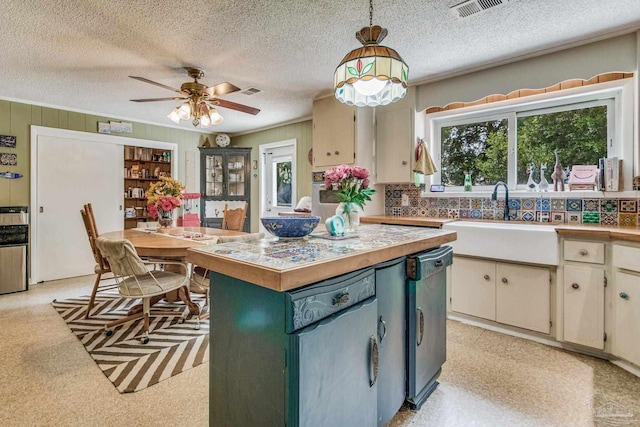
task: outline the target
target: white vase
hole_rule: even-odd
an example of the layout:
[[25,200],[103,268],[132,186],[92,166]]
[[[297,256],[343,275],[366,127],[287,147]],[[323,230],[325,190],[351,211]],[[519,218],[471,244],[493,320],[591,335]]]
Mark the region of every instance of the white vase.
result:
[[336,209],[336,215],[340,215],[343,219],[345,224],[345,232],[349,232],[351,233],[356,232],[360,223],[360,216],[361,208],[357,204],[349,202],[341,202]]

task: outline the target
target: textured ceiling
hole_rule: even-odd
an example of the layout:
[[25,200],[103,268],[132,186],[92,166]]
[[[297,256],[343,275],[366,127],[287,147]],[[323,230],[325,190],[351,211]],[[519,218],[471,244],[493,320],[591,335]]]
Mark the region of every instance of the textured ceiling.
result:
[[[263,92],[252,96],[237,93],[225,95],[224,99],[262,109],[260,114],[253,116],[221,108],[225,121],[211,131],[233,133],[250,131],[311,116],[312,99],[331,92],[334,68],[347,52],[359,46],[353,34],[369,22],[367,1],[299,0],[224,1],[212,0],[155,1],[151,0],[78,0],[55,1],[5,0],[0,3],[0,41],[0,97],[92,113],[110,117],[173,126],[166,115],[179,102],[133,103],[129,99],[173,96],[173,92],[126,77],[130,75],[141,76],[176,88],[189,79],[182,67],[196,66],[206,71],[202,83],[210,85],[228,81],[243,89],[254,86]],[[374,23],[389,29],[389,35],[383,43],[397,50],[410,67],[409,83],[414,84],[585,40],[640,28],[640,0],[515,0],[464,19],[458,18],[449,8],[462,0],[374,0]],[[189,122],[182,122],[181,128],[194,129]]]

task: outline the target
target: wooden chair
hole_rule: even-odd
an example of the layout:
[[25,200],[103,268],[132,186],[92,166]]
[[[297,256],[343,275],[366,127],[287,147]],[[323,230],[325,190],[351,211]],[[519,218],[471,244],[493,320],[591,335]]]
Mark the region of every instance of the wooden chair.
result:
[[100,252],[95,243],[96,240],[99,236],[91,203],[84,205],[84,209],[80,211],[87,234],[89,242],[96,264],[93,271],[97,274],[85,314],[85,319],[88,319],[94,306],[95,299],[97,292],[99,292],[117,288],[117,285],[112,283],[110,284],[101,285],[102,275],[111,272],[109,264]]
[[105,325],[105,333],[108,337],[114,332],[111,328],[126,322],[142,318],[144,322],[142,331],[143,335],[140,340],[142,344],[147,344],[149,340],[148,334],[151,315],[166,316],[179,316],[183,318],[183,311],[165,311],[157,310],[151,311],[151,299],[184,287],[186,292],[190,280],[188,269],[185,263],[174,261],[162,261],[165,266],[169,264],[181,266],[184,271],[184,274],[162,270],[149,270],[148,266],[153,265],[153,263],[143,261],[138,255],[130,240],[113,240],[100,236],[96,241],[96,246],[108,261],[117,284],[120,296],[124,298],[142,299],[143,305],[143,311],[109,323]]
[[246,213],[248,208],[248,204],[249,203],[245,202],[244,207],[240,208],[232,209],[228,209],[228,204],[225,204],[223,215],[222,224],[221,228],[225,230],[243,231],[246,217]]
[[[192,266],[191,276],[191,280],[190,282],[191,286],[196,287],[203,290],[205,295],[205,304],[203,308],[202,313],[198,318],[198,322],[195,329],[199,329],[199,320],[204,320],[210,318],[210,313],[208,309],[209,305],[210,282],[209,281],[209,270],[198,266]],[[264,237],[264,233],[248,233],[243,235],[233,236],[218,236],[218,240],[217,243],[222,243],[246,241],[257,240]]]

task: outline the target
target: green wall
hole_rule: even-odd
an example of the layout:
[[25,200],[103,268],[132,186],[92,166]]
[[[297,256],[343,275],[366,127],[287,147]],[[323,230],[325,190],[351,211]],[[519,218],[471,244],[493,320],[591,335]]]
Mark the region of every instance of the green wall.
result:
[[[30,125],[34,125],[93,133],[97,133],[98,122],[119,121],[108,117],[92,115],[3,100],[0,100],[0,135],[11,135],[17,137],[17,145],[15,149],[0,147],[0,152],[17,154],[17,166],[6,166],[0,165],[0,172],[10,171],[20,173],[24,177],[17,179],[8,179],[0,178],[0,205],[29,205],[30,199]],[[198,153],[197,147],[202,144],[206,136],[214,140],[213,134],[203,134],[197,132],[141,123],[133,122],[133,133],[127,134],[111,134],[117,136],[178,143],[179,169],[178,179],[183,182],[185,178],[184,172],[185,168],[184,162],[186,150]],[[197,162],[199,154],[195,154]]]
[[308,160],[308,153],[312,146],[312,120],[307,120],[302,122],[280,126],[275,128],[265,130],[243,135],[236,136],[231,138],[231,146],[246,147],[253,147],[251,154],[252,162],[256,160],[258,164],[258,169],[252,169],[251,174],[251,231],[258,231],[260,214],[259,209],[259,179],[260,174],[259,147],[260,145],[293,139],[297,139],[297,198],[305,196],[311,196],[311,178],[312,166]]

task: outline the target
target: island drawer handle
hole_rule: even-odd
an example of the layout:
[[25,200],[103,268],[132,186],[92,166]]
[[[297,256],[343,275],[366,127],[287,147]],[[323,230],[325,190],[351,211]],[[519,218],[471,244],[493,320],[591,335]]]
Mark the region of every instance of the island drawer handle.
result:
[[588,255],[588,251],[585,249],[581,249],[579,252],[579,253],[581,256],[585,256]]
[[621,298],[627,300],[629,297],[627,293],[625,292],[621,292],[619,295]]
[[375,336],[371,336],[370,339],[370,387],[372,387],[376,382],[378,374],[379,357],[379,353],[378,346]]
[[437,260],[434,265],[436,266],[434,267],[439,267],[443,266],[444,263],[443,260]]
[[580,284],[574,283],[570,286],[574,289],[579,289],[580,286],[578,285]]
[[344,293],[338,297],[334,297],[331,304],[336,305],[346,304],[349,300],[349,293]]
[[[386,326],[386,322],[382,319],[382,315],[381,317],[380,315],[379,322],[378,330],[379,340],[382,345],[383,340],[386,336],[387,330]],[[381,330],[380,330],[382,327],[382,333]]]
[[490,280],[490,276],[486,274],[484,276],[485,281],[486,280]]
[[420,307],[417,308],[418,314],[418,329],[417,346],[420,346],[423,340],[424,326],[424,317],[423,312]]

